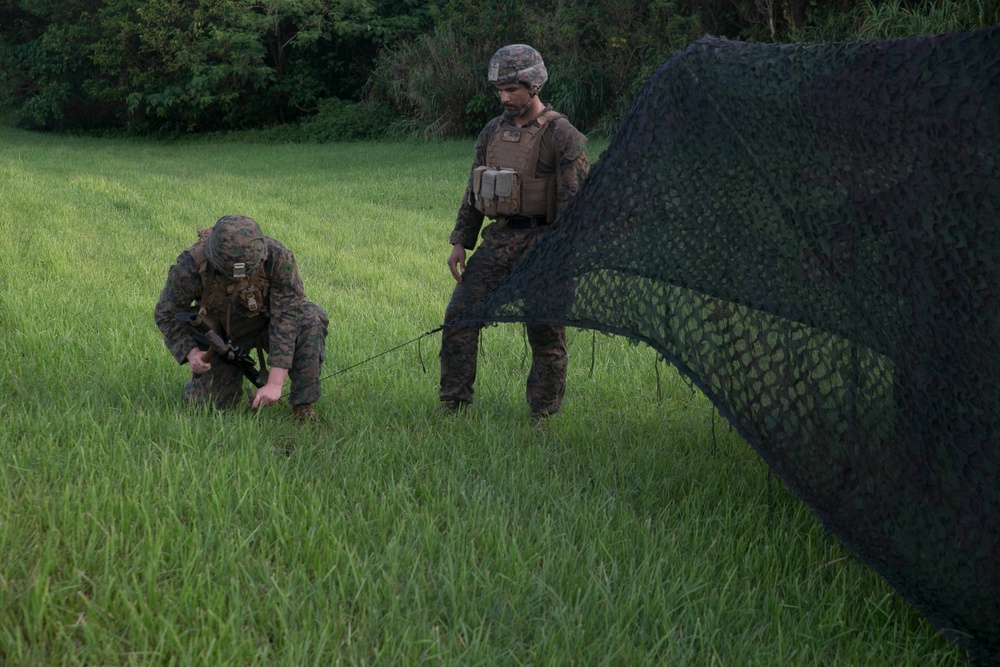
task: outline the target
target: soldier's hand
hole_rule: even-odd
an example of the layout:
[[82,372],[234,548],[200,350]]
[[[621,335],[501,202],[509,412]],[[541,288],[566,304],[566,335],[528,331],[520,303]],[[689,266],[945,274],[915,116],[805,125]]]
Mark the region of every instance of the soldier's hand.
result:
[[256,409],[274,404],[281,398],[282,388],[280,385],[276,387],[270,384],[266,385],[258,389],[252,401],[251,408]]
[[453,276],[457,282],[462,282],[462,274],[465,270],[466,250],[462,244],[455,244],[447,262]]
[[280,400],[285,379],[287,379],[288,369],[277,367],[273,367],[269,369],[267,382],[264,386],[258,389],[254,396],[250,407],[255,410],[261,407],[272,405]]
[[191,350],[187,356],[193,374],[197,376],[205,373],[211,369],[211,365],[208,361],[208,353],[196,347]]

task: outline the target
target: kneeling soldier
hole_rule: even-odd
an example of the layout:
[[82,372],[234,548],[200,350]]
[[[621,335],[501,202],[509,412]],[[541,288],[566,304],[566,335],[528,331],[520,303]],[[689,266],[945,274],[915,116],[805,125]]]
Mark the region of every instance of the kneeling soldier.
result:
[[[291,379],[289,402],[298,421],[315,421],[316,417],[312,404],[321,396],[321,370],[324,359],[328,319],[322,307],[307,301],[292,252],[272,238],[264,236],[256,222],[247,216],[228,215],[220,218],[210,230],[200,230],[198,241],[180,254],[170,270],[155,310],[155,319],[168,349],[179,363],[190,363],[193,377],[184,385],[184,402],[200,404],[212,401],[219,409],[234,406],[241,400],[244,375],[255,377],[257,388],[250,405],[254,409],[270,405],[280,400],[285,379]],[[243,353],[255,348],[261,367],[259,373],[249,373],[234,360],[246,362],[253,368],[252,360]],[[219,346],[229,350],[228,358],[222,355]],[[200,325],[205,336],[192,326],[192,322]],[[271,369],[264,368],[265,358]]]

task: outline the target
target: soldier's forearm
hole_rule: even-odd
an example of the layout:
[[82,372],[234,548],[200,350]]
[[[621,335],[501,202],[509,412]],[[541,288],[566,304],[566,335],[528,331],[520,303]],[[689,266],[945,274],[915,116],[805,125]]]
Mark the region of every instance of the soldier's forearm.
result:
[[285,381],[288,375],[289,369],[272,366],[269,370],[268,376],[267,385],[279,388],[283,387]]

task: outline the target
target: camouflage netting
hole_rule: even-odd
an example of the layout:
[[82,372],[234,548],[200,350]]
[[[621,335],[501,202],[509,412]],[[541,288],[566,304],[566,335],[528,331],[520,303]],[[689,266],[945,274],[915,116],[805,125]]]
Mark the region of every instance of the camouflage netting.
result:
[[479,321],[537,321],[600,330],[648,343],[695,383],[832,532],[933,622],[983,663],[1000,664],[1000,354],[996,350],[1000,329],[1000,29],[868,43],[780,46],[702,39],[663,64],[651,77],[575,202],[514,272],[464,319]]

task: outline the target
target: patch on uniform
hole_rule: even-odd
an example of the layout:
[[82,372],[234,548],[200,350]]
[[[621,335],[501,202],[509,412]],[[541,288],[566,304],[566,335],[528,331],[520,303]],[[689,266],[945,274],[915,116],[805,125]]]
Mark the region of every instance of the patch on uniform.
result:
[[519,142],[521,137],[521,131],[517,130],[504,130],[501,137],[503,141],[515,142]]

